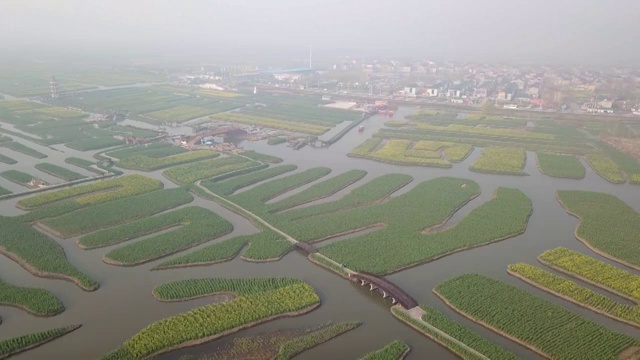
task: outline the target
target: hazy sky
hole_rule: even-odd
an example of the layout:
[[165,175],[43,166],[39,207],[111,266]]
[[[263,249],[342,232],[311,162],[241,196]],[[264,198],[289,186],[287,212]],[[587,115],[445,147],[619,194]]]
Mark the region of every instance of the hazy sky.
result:
[[392,1],[368,0],[45,0],[0,0],[0,42],[7,53],[20,51],[25,47],[36,47],[45,44],[91,50],[103,47],[129,49],[163,49],[166,54],[191,48],[214,54],[248,49],[258,52],[283,51],[304,54],[311,45],[317,53],[347,54],[350,48],[374,55],[444,58],[455,60],[538,61],[640,63],[640,0],[486,0],[398,0]]

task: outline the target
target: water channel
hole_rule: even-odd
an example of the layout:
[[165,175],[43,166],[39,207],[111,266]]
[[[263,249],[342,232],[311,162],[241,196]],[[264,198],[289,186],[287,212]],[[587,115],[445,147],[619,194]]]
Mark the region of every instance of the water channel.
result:
[[[314,287],[322,298],[322,306],[309,314],[294,318],[281,319],[246,330],[217,341],[163,355],[158,359],[176,359],[183,355],[207,352],[236,337],[241,337],[274,329],[314,326],[331,321],[337,322],[352,320],[363,321],[363,326],[300,355],[295,359],[356,359],[396,339],[407,342],[412,350],[407,359],[457,359],[455,355],[395,319],[390,313],[391,301],[345,280],[311,263],[298,252],[292,252],[276,263],[250,263],[239,259],[211,266],[159,271],[148,271],[167,258],[131,268],[109,266],[100,260],[112,248],[83,251],[75,245],[76,238],[56,239],[64,249],[70,261],[101,284],[100,290],[92,293],[84,292],[72,283],[35,277],[7,258],[0,256],[0,279],[12,284],[49,289],[65,304],[66,312],[51,318],[37,318],[17,309],[1,306],[0,338],[7,338],[64,325],[83,323],[82,328],[49,344],[14,357],[19,360],[54,359],[94,359],[116,347],[150,323],[211,302],[208,298],[178,303],[159,303],[150,293],[155,286],[174,280],[205,277],[241,277],[286,276],[300,278]],[[355,128],[328,149],[304,148],[295,152],[284,144],[271,146],[264,142],[242,142],[244,147],[284,158],[284,164],[295,164],[301,170],[324,165],[333,169],[330,177],[352,169],[363,169],[369,173],[362,180],[324,201],[334,200],[375,177],[389,173],[409,174],[415,179],[396,194],[402,194],[425,180],[443,176],[452,176],[472,179],[480,185],[482,194],[453,216],[449,224],[456,223],[472,210],[488,200],[498,187],[518,188],[531,198],[534,210],[526,232],[520,236],[487,246],[465,251],[388,276],[420,302],[441,309],[451,318],[515,353],[522,359],[542,359],[538,355],[454,313],[432,294],[431,289],[444,280],[465,273],[480,273],[516,285],[617,331],[640,338],[640,330],[573,305],[536,289],[506,274],[507,265],[520,261],[537,265],[536,257],[542,252],[553,247],[563,246],[582,252],[606,262],[610,261],[591,252],[573,237],[578,220],[567,214],[555,198],[555,191],[566,189],[590,190],[610,193],[622,199],[640,212],[640,186],[610,184],[588,169],[584,180],[555,179],[539,173],[535,164],[535,155],[529,152],[525,177],[488,175],[470,172],[468,167],[477,157],[482,149],[476,148],[469,158],[451,169],[399,166],[347,157],[347,153],[380,129],[388,118],[378,115],[364,121],[365,130],[360,134]],[[60,145],[52,147],[58,151],[12,136],[17,141],[49,155],[47,159],[39,160],[1,148],[2,153],[19,161],[18,165],[0,164],[0,170],[14,168],[36,174],[32,166],[40,162],[52,162],[85,174],[90,174],[63,162],[66,157],[74,156],[90,159],[94,152],[79,152]],[[230,237],[258,231],[249,221],[210,201],[197,198],[192,204],[210,209],[229,220],[235,227],[233,234],[213,241],[221,241]],[[0,215],[10,216],[22,213],[14,207],[18,198],[0,202]],[[148,173],[125,171],[125,173],[140,173],[162,180],[167,188],[176,187],[161,175],[161,171]],[[19,186],[0,178],[0,186],[19,191]],[[399,119],[415,110],[410,108],[401,108],[394,116]],[[210,242],[193,249],[206,247]]]

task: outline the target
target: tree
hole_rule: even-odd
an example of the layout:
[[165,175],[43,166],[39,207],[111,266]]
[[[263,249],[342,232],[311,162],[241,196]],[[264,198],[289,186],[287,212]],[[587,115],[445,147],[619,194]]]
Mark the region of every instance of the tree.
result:
[[495,106],[493,102],[489,100],[485,100],[485,101],[482,106],[482,110],[481,111],[483,115],[489,115],[495,112]]

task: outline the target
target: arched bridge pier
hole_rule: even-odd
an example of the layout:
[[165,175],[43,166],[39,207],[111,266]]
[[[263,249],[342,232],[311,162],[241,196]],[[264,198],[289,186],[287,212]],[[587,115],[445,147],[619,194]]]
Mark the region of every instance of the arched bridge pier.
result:
[[417,301],[402,289],[387,279],[372,274],[364,273],[354,273],[348,275],[349,279],[363,286],[369,286],[370,291],[376,290],[382,294],[383,298],[391,297],[393,304],[399,303],[403,308],[408,309],[418,306]]

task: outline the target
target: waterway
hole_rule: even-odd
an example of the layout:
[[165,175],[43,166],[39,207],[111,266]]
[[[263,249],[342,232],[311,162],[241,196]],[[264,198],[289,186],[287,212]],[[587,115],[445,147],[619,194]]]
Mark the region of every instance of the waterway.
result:
[[[0,256],[0,279],[9,283],[48,289],[61,299],[66,308],[66,312],[51,318],[37,318],[17,309],[0,306],[0,338],[3,339],[58,326],[81,323],[82,328],[54,342],[15,357],[20,360],[43,359],[94,359],[114,348],[150,323],[211,302],[206,298],[182,303],[159,303],[150,293],[155,286],[174,280],[205,277],[243,277],[286,276],[304,279],[318,291],[323,305],[307,315],[277,320],[238,333],[218,341],[166,354],[159,359],[176,359],[183,355],[205,353],[232,339],[274,329],[312,326],[332,321],[336,322],[354,320],[363,322],[363,326],[300,355],[295,359],[355,359],[396,339],[406,341],[413,348],[407,359],[457,359],[454,355],[397,320],[390,314],[391,301],[339,277],[311,263],[298,252],[289,253],[281,261],[272,263],[250,263],[239,259],[211,266],[159,271],[148,271],[167,258],[132,268],[116,267],[102,263],[101,257],[115,247],[85,251],[76,247],[76,238],[56,239],[65,250],[70,262],[102,284],[100,289],[92,293],[84,292],[72,283],[35,277],[7,258]],[[415,297],[421,303],[436,307],[455,320],[515,353],[522,359],[542,359],[538,355],[483,328],[454,313],[432,294],[431,289],[440,282],[463,273],[481,273],[520,287],[606,326],[640,339],[639,330],[573,305],[542,292],[506,274],[507,265],[521,261],[537,265],[536,257],[542,252],[553,247],[564,246],[588,254],[606,262],[612,262],[591,252],[573,237],[578,220],[567,214],[555,199],[556,190],[573,189],[598,191],[614,194],[640,212],[640,186],[610,184],[588,169],[585,180],[555,179],[539,173],[536,167],[534,154],[528,153],[527,171],[530,175],[525,177],[488,175],[469,172],[468,167],[479,155],[481,149],[476,149],[468,159],[450,169],[400,166],[347,157],[347,153],[382,127],[387,117],[375,116],[362,122],[365,128],[361,134],[355,128],[328,149],[307,147],[295,151],[283,144],[270,147],[266,142],[242,142],[243,147],[282,157],[286,164],[296,164],[300,170],[318,166],[327,166],[333,169],[330,177],[355,168],[369,172],[363,179],[334,195],[329,200],[340,198],[356,187],[378,176],[389,173],[400,173],[412,175],[415,180],[396,193],[404,193],[425,180],[443,176],[453,176],[474,179],[480,186],[483,193],[454,215],[447,225],[455,224],[473,209],[488,201],[498,187],[518,188],[531,198],[534,210],[526,232],[520,236],[487,246],[465,251],[393,274],[389,278]],[[52,147],[57,151],[14,137],[19,142],[50,155],[48,159],[38,160],[0,148],[3,153],[19,161],[20,167],[0,164],[0,169],[14,168],[35,172],[31,167],[37,163],[45,161],[71,167],[63,162],[66,157],[75,156],[90,159],[94,152],[79,152],[60,145]],[[221,241],[229,237],[258,231],[249,221],[213,202],[197,198],[192,204],[210,209],[229,220],[234,226],[234,233],[213,241]],[[18,198],[0,202],[0,215],[10,216],[22,213],[14,207]],[[162,180],[168,188],[176,187],[157,171],[143,174]],[[400,118],[415,111],[410,108],[400,108],[394,118]],[[0,178],[0,186],[13,188]]]

